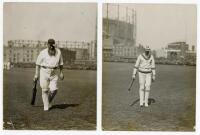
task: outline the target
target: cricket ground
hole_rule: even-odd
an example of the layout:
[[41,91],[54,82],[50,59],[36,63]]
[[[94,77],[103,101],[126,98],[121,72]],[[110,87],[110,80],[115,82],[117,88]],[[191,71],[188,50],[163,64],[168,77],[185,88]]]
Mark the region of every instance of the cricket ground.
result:
[[102,104],[103,111],[102,115],[103,123],[103,130],[123,130],[146,131],[194,131],[195,121],[195,117],[196,77],[196,67],[190,66],[166,65],[156,65],[156,81],[152,84],[151,89],[149,102],[151,103],[148,108],[139,106],[139,89],[138,76],[132,87],[132,91],[128,92],[128,86],[131,80],[132,71],[134,65],[129,63],[104,63],[103,66],[103,106]]
[[82,70],[64,70],[65,77],[64,81],[59,81],[59,89],[53,103],[54,105],[50,111],[46,112],[43,111],[43,107],[40,87],[38,86],[38,90],[36,98],[36,102],[35,106],[30,106],[33,83],[34,69],[26,68],[14,68],[8,71],[4,71],[3,90],[3,113],[4,129],[12,129],[19,130],[17,129],[44,130],[96,130],[96,71]]

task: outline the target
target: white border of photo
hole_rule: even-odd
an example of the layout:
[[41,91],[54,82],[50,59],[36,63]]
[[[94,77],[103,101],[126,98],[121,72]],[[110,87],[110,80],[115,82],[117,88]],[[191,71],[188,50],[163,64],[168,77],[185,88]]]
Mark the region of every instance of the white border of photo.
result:
[[[200,75],[199,66],[200,61],[199,58],[200,55],[198,50],[200,50],[200,46],[197,45],[197,53],[196,80],[196,131],[194,132],[162,132],[144,131],[146,132],[140,131],[102,131],[102,126],[101,128],[102,123],[101,118],[102,120],[102,4],[105,3],[144,3],[149,4],[153,3],[162,4],[197,4],[197,23],[197,44],[200,43],[199,37],[200,26],[199,28],[200,17],[199,13],[200,1],[196,0],[3,0],[5,1],[1,1],[0,8],[1,12],[0,13],[1,26],[0,27],[0,37],[1,47],[0,51],[1,51],[0,56],[1,60],[0,64],[1,68],[0,87],[0,111],[1,109],[0,116],[1,120],[0,125],[0,134],[5,135],[9,135],[13,134],[18,135],[33,135],[37,134],[46,135],[53,135],[57,134],[68,135],[109,135],[147,135],[145,134],[152,135],[156,135],[154,134],[163,135],[199,135],[200,133],[200,88],[199,83],[198,85]],[[79,130],[75,131],[67,130],[16,130],[3,130],[3,2],[74,2],[72,3],[79,2],[94,2],[98,4],[98,31],[97,36],[98,34],[97,45],[98,52],[97,57],[97,130],[91,131],[85,131]]]

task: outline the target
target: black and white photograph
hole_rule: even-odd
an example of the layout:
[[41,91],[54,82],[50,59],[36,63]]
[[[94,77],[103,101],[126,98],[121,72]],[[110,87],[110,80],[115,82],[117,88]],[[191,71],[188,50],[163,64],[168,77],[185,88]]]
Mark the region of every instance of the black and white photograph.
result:
[[102,47],[103,51],[102,58],[102,106],[102,130],[107,131],[188,131],[192,132],[195,131],[196,125],[195,121],[196,111],[196,68],[197,34],[197,6],[194,4],[158,4],[110,3],[104,3],[102,13],[102,22],[103,26],[102,35]]
[[5,2],[3,5],[3,88],[3,129],[6,130],[96,130],[96,94],[97,84],[96,86],[97,70],[97,3],[47,3]]
[[1,65],[0,111],[1,124],[0,135],[33,135],[37,134],[44,135],[141,135],[147,134],[152,135],[160,134],[199,135],[200,113],[200,87],[199,79],[200,75],[199,44],[200,1],[196,0],[3,0],[0,4],[0,16],[1,24],[0,28],[1,56]]

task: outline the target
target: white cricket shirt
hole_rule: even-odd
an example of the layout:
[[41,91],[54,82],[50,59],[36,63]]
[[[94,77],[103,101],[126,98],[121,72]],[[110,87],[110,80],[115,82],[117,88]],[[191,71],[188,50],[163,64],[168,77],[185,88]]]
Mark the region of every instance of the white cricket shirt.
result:
[[140,72],[146,73],[150,73],[152,72],[154,76],[155,74],[155,61],[153,55],[149,56],[151,57],[146,57],[144,56],[146,55],[142,54],[138,56],[137,60],[135,65],[133,74],[136,74],[137,70]]
[[48,48],[47,48],[43,50],[42,50],[39,55],[36,61],[36,65],[43,66],[51,68],[60,67],[58,66],[63,65],[63,60],[60,49],[56,48],[56,52],[55,56],[50,56],[48,53]]

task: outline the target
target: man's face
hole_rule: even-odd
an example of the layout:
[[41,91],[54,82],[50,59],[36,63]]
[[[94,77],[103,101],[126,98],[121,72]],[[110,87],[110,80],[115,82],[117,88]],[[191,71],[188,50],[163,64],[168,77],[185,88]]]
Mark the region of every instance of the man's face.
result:
[[55,49],[54,45],[50,44],[48,44],[48,49],[50,50],[54,50]]
[[48,52],[50,56],[54,56],[56,52],[55,47],[54,45],[50,44],[48,44]]
[[149,55],[150,53],[150,51],[146,50],[145,53],[145,55]]

